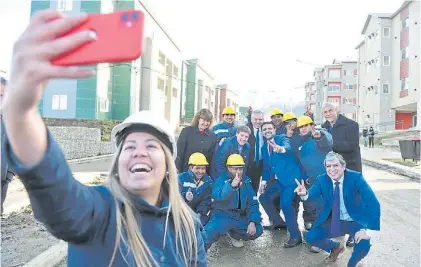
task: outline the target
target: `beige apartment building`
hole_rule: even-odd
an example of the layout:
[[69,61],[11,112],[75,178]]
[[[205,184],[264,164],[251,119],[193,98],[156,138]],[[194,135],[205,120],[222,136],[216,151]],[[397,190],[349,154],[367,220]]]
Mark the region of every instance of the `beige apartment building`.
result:
[[407,129],[419,125],[420,99],[420,1],[405,1],[396,12],[388,14],[369,14],[363,27],[362,33],[365,39],[356,47],[358,51],[358,82],[359,86],[358,97],[358,122],[364,126],[374,125],[375,127],[387,130],[400,129]]

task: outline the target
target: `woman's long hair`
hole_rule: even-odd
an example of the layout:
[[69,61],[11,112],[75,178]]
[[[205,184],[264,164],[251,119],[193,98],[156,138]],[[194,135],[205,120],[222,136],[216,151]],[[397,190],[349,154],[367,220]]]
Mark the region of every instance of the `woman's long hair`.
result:
[[196,113],[191,123],[191,126],[196,127],[198,127],[199,121],[201,118],[205,120],[210,122],[208,129],[209,129],[212,127],[213,123],[213,116],[212,112],[208,109],[202,109]]
[[[122,148],[121,144],[115,153],[108,181],[108,186],[115,200],[117,229],[115,246],[109,267],[111,267],[113,263],[121,241],[125,243],[132,254],[135,262],[137,266],[146,267],[160,266],[153,257],[149,248],[141,232],[139,214],[131,201],[127,190],[121,186],[118,175],[118,162]],[[180,195],[178,185],[178,178],[173,157],[169,149],[162,143],[161,144],[165,154],[167,170],[168,174],[162,182],[160,200],[165,199],[169,200],[168,212],[166,218],[165,230],[163,238],[163,247],[165,246],[167,232],[169,225],[173,225],[175,230],[176,249],[177,253],[181,256],[186,266],[196,265],[196,263],[191,264],[191,259],[197,259],[198,245],[196,237],[195,219],[190,209]]]

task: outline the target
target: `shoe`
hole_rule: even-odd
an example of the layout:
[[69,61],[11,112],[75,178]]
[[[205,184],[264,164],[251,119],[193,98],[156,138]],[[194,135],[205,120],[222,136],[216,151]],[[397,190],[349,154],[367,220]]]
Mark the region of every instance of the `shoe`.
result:
[[287,242],[284,243],[284,247],[286,248],[290,248],[295,247],[301,244],[302,243],[302,239],[301,238],[297,239],[290,238]]
[[244,242],[242,240],[238,240],[233,238],[228,234],[226,235],[228,236],[230,240],[232,245],[237,248],[240,248],[244,246]]
[[286,225],[282,224],[275,224],[277,225],[272,224],[270,225],[266,225],[262,227],[266,230],[275,230],[286,229]]
[[314,253],[318,253],[322,250],[320,248],[313,246],[310,247],[310,252]]
[[307,231],[311,229],[312,227],[312,223],[308,222],[304,223],[305,228]]
[[335,262],[340,254],[343,252],[344,252],[345,248],[341,243],[337,243],[339,244],[333,249],[332,250],[330,254],[325,260],[325,262]]
[[349,247],[354,247],[355,243],[354,244],[354,240],[350,235],[348,239],[346,242],[346,246]]

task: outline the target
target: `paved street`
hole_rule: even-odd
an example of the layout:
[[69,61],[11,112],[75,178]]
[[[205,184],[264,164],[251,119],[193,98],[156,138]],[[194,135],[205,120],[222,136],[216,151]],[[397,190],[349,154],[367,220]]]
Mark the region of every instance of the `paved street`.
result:
[[[398,175],[391,174],[384,171],[380,171],[364,165],[364,171],[366,178],[375,191],[381,204],[382,213],[381,232],[371,232],[373,245],[369,256],[358,267],[378,267],[382,266],[393,267],[420,267],[420,257],[419,253],[420,245],[420,184]],[[248,242],[244,248],[233,248],[224,237],[210,249],[208,258],[210,267],[242,267],[267,266],[308,267],[329,266],[334,267],[345,266],[353,249],[347,249],[334,264],[325,264],[323,260],[327,255],[326,253],[314,254],[310,253],[305,246],[284,250],[283,243],[287,236],[285,231],[278,231],[270,232],[266,231],[259,239],[252,242]],[[64,263],[59,267],[65,267]]]

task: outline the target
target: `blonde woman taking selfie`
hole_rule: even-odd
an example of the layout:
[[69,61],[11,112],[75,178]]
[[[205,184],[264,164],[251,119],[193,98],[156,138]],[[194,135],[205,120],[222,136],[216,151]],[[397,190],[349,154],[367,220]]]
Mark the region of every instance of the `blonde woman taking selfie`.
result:
[[43,223],[54,236],[68,242],[68,266],[100,267],[105,266],[206,266],[206,257],[202,238],[199,231],[200,223],[178,193],[178,182],[174,163],[175,149],[174,134],[167,122],[148,111],[143,111],[131,116],[113,129],[112,134],[116,139],[117,148],[106,186],[89,187],[81,184],[72,177],[72,173],[59,146],[48,131],[37,109],[45,84],[52,78],[80,79],[92,76],[92,70],[75,67],[60,67],[51,65],[50,60],[60,54],[65,53],[87,42],[93,41],[90,32],[84,32],[64,37],[59,37],[87,19],[86,15],[64,16],[56,10],[41,11],[32,18],[26,30],[15,44],[12,60],[12,68],[7,92],[3,104],[3,118],[8,137],[2,145],[5,158],[12,170],[16,171],[28,192],[36,219]]

